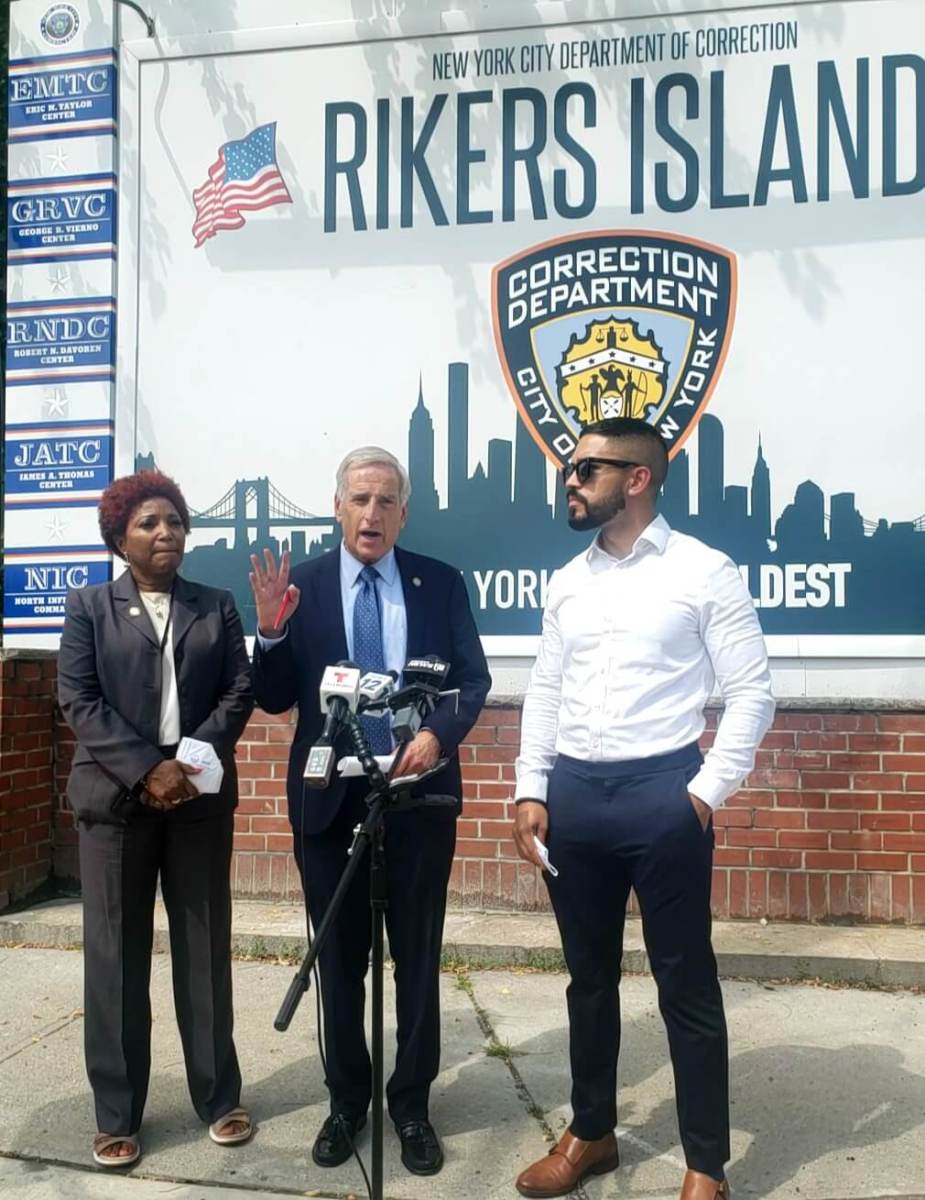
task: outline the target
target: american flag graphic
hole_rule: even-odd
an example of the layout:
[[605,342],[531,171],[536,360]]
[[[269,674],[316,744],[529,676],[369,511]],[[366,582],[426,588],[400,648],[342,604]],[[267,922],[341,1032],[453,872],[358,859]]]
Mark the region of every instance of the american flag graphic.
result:
[[238,229],[246,223],[242,212],[259,210],[279,203],[291,203],[292,199],[276,162],[276,121],[258,127],[245,138],[228,142],[220,147],[216,161],[209,168],[207,181],[192,193],[197,213],[192,229],[196,249],[219,231]]

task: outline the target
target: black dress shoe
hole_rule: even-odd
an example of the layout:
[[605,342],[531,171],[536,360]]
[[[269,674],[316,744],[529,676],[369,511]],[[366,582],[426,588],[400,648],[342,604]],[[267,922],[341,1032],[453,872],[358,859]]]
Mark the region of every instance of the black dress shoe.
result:
[[443,1151],[432,1125],[426,1120],[410,1121],[396,1128],[401,1142],[401,1161],[408,1171],[417,1175],[433,1175],[440,1171],[444,1162]]
[[353,1142],[366,1123],[366,1117],[353,1118],[343,1113],[332,1113],[324,1122],[315,1140],[312,1150],[312,1160],[321,1167],[336,1167],[347,1161],[353,1153]]

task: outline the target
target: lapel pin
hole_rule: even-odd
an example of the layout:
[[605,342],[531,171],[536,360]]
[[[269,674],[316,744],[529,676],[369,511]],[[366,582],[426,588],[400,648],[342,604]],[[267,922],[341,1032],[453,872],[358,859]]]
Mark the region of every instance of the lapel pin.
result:
[[412,578],[412,583],[414,587],[420,587],[422,582],[419,577],[416,576]]
[[133,605],[129,609],[129,614],[132,616],[138,616],[142,613],[139,607]]

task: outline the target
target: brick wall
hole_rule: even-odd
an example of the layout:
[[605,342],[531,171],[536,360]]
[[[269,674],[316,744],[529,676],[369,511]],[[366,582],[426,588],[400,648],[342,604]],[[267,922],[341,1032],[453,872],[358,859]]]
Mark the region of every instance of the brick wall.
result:
[[[925,925],[925,712],[784,711],[779,712],[746,785],[717,816],[713,900],[716,917],[889,922]],[[3,662],[0,737],[0,907],[51,875],[70,880],[77,876],[73,823],[62,796],[74,740],[53,707],[54,660],[30,661],[14,657]],[[466,794],[450,888],[450,901],[467,907],[547,909],[547,893],[535,869],[516,860],[508,831],[512,818],[513,764],[519,741],[519,710],[512,707],[486,708],[461,751]],[[288,716],[274,717],[257,712],[237,749],[240,784],[232,883],[237,895],[266,898],[298,898],[300,893],[285,804],[285,770],[292,725]],[[710,742],[716,714],[712,714],[704,745]]]
[[52,869],[52,824],[55,661],[51,658],[31,660],[13,656],[0,660],[0,909],[31,892],[48,879]]
[[821,713],[780,711],[759,752],[756,767],[743,788],[718,815],[713,896],[717,916],[925,923],[925,716],[921,713]]
[[[748,783],[717,815],[713,904],[716,917],[925,923],[925,713],[781,712],[766,738]],[[450,883],[450,901],[468,907],[548,909],[547,893],[535,869],[515,858],[509,831],[513,815],[513,765],[519,741],[519,709],[490,707],[483,712],[461,751],[466,794],[464,813],[458,824],[457,852]],[[285,816],[284,782],[289,720],[257,714],[239,747],[242,790],[237,826],[234,886],[239,895],[299,895]],[[713,712],[703,746],[709,745],[717,716]]]
[[254,714],[237,749],[239,784],[239,804],[235,819],[235,851],[232,869],[232,888],[239,896],[301,898],[301,887],[292,850],[292,839],[285,796],[285,779],[289,748],[294,726],[289,715],[270,716],[258,710]]
[[[741,791],[717,814],[712,908],[716,917],[925,923],[925,714],[780,711],[758,754],[756,768]],[[473,800],[466,805],[451,886],[457,903],[491,907],[546,908],[549,900],[533,869],[515,860],[506,828],[514,813],[510,800],[513,753],[519,737],[518,711],[490,709],[483,713],[464,752],[464,771]],[[717,715],[713,712],[702,744],[711,744]]]

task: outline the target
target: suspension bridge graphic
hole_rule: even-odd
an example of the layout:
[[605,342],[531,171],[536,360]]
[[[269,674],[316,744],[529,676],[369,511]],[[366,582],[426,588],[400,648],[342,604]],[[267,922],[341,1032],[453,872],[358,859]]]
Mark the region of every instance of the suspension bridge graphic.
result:
[[[194,528],[229,529],[234,531],[233,549],[245,549],[254,543],[269,545],[272,529],[293,529],[310,527],[331,528],[334,524],[334,515],[318,515],[303,509],[281,493],[267,476],[254,479],[239,480],[232,484],[221,498],[204,510],[190,510],[191,524]],[[884,527],[884,522],[862,518],[858,513],[858,523],[865,536],[872,536]],[[925,531],[925,513],[907,524],[917,533]],[[824,528],[828,535],[832,526],[832,516],[826,510],[823,514]]]
[[190,510],[192,528],[225,529],[233,530],[233,550],[246,550],[251,544],[270,545],[272,529],[294,529],[312,527],[330,528],[334,523],[333,515],[319,515],[308,512],[283,495],[266,476],[254,479],[239,480],[232,484],[221,498],[204,510]]

